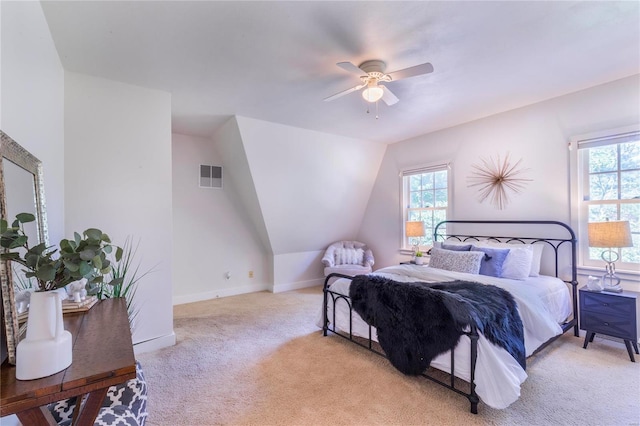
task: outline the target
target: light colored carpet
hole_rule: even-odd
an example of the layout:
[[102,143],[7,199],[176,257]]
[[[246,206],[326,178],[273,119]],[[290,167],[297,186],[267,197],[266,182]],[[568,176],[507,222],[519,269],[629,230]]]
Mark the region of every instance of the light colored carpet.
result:
[[622,344],[597,337],[587,350],[582,349],[583,340],[570,334],[564,336],[541,353],[528,359],[528,380],[523,384],[521,398],[505,410],[495,410],[481,403],[477,415],[470,414],[468,400],[423,378],[406,377],[396,370],[385,359],[336,336],[323,337],[315,322],[322,303],[321,288],[315,288],[276,294],[263,292],[177,306],[175,310],[174,327],[178,342],[175,346],[139,356],[149,385],[148,425],[455,425],[640,425],[640,362],[631,363]]

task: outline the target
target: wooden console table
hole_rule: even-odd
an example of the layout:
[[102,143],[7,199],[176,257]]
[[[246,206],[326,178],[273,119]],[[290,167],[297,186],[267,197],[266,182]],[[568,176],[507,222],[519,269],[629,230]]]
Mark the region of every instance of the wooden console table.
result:
[[74,414],[74,425],[93,425],[100,408],[110,386],[119,384],[136,377],[136,367],[126,305],[124,298],[102,300],[85,313],[69,314],[64,315],[65,328],[73,335],[73,353],[72,364],[66,369],[54,375],[36,380],[20,381],[15,379],[15,366],[3,363],[1,367],[0,416],[16,414],[23,425],[51,425],[53,420],[45,404],[73,397],[87,395],[86,402],[81,410]]

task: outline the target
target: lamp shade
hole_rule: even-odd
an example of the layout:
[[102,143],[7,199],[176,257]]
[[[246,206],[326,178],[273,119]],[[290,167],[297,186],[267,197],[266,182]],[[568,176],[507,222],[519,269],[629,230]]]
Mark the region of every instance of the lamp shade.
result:
[[633,243],[631,236],[630,225],[628,221],[608,221],[604,222],[593,222],[588,224],[588,230],[589,246],[592,247],[609,248],[632,247]]
[[425,235],[424,223],[420,221],[407,221],[405,227],[406,237],[421,237]]

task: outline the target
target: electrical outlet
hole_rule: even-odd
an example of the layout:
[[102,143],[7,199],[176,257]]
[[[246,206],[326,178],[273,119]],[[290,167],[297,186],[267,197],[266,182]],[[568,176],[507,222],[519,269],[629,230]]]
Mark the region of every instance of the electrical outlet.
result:
[[248,272],[248,274],[249,278],[253,278],[254,276],[254,270],[253,272],[252,270]]

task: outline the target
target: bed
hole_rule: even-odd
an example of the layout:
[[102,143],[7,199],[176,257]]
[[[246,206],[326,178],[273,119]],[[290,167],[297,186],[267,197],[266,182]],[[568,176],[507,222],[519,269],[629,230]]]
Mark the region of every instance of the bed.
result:
[[[431,263],[448,269],[405,264],[379,269],[370,275],[409,285],[416,282],[439,283],[459,280],[499,287],[507,291],[516,302],[524,333],[524,345],[527,357],[541,350],[558,337],[571,329],[578,337],[577,304],[576,240],[573,230],[564,223],[553,221],[444,221],[437,225],[434,232],[436,258],[432,254]],[[471,412],[477,414],[479,400],[491,407],[501,409],[507,407],[520,397],[520,385],[528,378],[525,369],[508,351],[490,342],[476,326],[472,324],[465,328],[456,344],[431,360],[429,368],[420,375],[469,399]],[[380,346],[376,328],[364,321],[354,308],[350,293],[353,277],[333,273],[325,280],[323,305],[318,321],[324,336],[332,333],[387,358]],[[446,265],[439,265],[437,259],[455,257],[456,247],[474,245],[469,251],[479,250],[482,246],[496,248],[514,258],[523,250],[533,252],[530,273],[518,275],[505,271],[502,277],[461,272]],[[519,233],[527,236],[508,236],[504,229],[517,229]],[[492,259],[486,255],[482,259]]]

